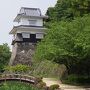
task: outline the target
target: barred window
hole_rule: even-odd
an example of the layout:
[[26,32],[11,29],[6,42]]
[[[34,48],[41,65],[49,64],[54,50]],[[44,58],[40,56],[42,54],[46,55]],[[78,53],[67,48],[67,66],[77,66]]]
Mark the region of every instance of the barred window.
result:
[[30,34],[26,33],[22,33],[22,37],[25,38],[30,38]]
[[43,34],[39,33],[37,33],[36,36],[37,39],[42,39],[43,38]]

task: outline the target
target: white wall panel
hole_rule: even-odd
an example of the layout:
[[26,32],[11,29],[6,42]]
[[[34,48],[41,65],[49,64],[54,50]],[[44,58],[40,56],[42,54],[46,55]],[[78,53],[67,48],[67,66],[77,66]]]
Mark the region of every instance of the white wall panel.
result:
[[[23,18],[25,17],[21,18],[20,23],[19,21],[19,25],[30,25],[29,21],[31,20],[35,20],[36,21],[35,25],[32,26],[43,26],[43,19],[39,18]],[[32,25],[32,24],[31,23],[31,25]]]
[[22,33],[22,37],[25,38],[30,38],[30,34],[26,33]]
[[38,34],[40,33],[36,34],[36,38],[38,39],[42,39],[43,38],[43,34]]

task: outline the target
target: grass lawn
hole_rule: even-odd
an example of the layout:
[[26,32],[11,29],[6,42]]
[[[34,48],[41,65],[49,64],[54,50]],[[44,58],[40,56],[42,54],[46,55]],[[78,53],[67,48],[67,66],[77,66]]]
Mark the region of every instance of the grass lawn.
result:
[[5,82],[1,84],[0,85],[0,90],[41,90],[39,89],[38,89],[29,84],[27,84],[20,82],[8,81],[10,82],[6,82],[5,84]]

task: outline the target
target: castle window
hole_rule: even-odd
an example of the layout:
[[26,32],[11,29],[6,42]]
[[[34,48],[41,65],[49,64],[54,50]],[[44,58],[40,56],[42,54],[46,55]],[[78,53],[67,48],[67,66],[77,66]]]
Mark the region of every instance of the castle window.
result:
[[26,33],[22,33],[22,37],[25,38],[30,38],[30,34]]
[[29,25],[36,25],[37,20],[29,20]]
[[38,33],[37,35],[36,33],[36,38],[38,39],[42,39],[43,38],[43,34]]

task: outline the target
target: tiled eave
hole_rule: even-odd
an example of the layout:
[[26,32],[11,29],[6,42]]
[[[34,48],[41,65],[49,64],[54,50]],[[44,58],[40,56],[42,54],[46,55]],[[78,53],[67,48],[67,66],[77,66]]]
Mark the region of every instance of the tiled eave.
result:
[[30,17],[37,18],[48,19],[48,16],[42,16],[44,15],[38,16],[30,16],[22,14],[18,14],[14,20],[14,22],[18,22],[19,21],[21,17]]
[[19,26],[14,26],[13,29],[8,33],[11,34],[15,34],[19,31],[25,32],[29,31],[27,32],[31,31],[32,31],[32,32],[36,30],[38,33],[38,31],[44,33],[44,31],[47,29],[41,26],[31,26],[25,25],[21,25]]

